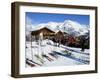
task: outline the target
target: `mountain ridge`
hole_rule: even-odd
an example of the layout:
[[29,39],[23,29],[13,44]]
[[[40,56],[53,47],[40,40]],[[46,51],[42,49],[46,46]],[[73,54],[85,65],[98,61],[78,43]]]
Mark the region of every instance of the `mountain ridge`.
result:
[[83,35],[89,32],[89,25],[84,25],[79,23],[75,21],[70,20],[66,20],[63,22],[51,22],[38,24],[36,27],[34,26],[35,27],[31,29],[31,31],[36,30],[38,30],[42,28],[47,27],[47,28],[53,30],[51,31],[57,32],[59,30],[63,32],[65,32],[75,36],[78,36]]

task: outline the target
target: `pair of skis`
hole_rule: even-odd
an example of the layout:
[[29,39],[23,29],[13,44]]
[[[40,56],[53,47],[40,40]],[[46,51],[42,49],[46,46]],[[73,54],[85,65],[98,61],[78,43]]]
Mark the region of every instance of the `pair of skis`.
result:
[[27,64],[32,67],[38,66],[42,66],[42,65],[34,61],[27,58],[26,59],[26,64]]
[[54,61],[54,60],[45,54],[42,54],[42,57],[47,59],[49,61]]

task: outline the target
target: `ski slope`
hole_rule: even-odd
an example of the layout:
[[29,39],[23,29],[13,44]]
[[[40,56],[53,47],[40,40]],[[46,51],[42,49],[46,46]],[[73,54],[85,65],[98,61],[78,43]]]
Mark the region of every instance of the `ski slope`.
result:
[[[89,49],[85,49],[85,50],[83,53],[80,48],[75,48],[62,45],[60,45],[60,47],[55,46],[53,42],[51,40],[45,39],[47,40],[43,40],[41,43],[41,44],[40,46],[39,42],[34,41],[33,40],[32,45],[31,47],[31,42],[26,42],[26,48],[27,46],[26,51],[26,59],[28,59],[27,62],[28,62],[27,66],[28,67],[34,67],[34,66],[39,67],[44,66],[42,67],[57,66],[69,66],[73,65],[71,66],[76,65],[88,65],[90,63],[89,59],[90,61],[89,53]],[[32,66],[29,66],[28,64],[30,64],[30,63],[34,65]],[[43,55],[45,56],[42,56]],[[38,64],[40,65],[37,65]]]

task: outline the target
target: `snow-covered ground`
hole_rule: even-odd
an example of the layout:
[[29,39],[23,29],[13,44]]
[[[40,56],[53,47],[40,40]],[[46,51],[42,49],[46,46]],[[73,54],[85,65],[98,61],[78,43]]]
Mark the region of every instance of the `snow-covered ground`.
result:
[[[62,45],[58,46],[60,47],[55,46],[53,42],[50,40],[46,40],[48,39],[44,40],[41,42],[32,42],[32,46],[31,47],[31,42],[26,42],[26,58],[28,63],[31,63],[38,67],[41,66],[46,66],[44,67],[51,66],[61,66],[76,65],[85,65],[89,64],[90,61],[89,60],[90,56],[89,58],[89,49],[85,49],[85,50],[83,53],[80,48],[74,48]],[[29,64],[26,65],[29,66]],[[42,56],[45,55],[47,56]]]

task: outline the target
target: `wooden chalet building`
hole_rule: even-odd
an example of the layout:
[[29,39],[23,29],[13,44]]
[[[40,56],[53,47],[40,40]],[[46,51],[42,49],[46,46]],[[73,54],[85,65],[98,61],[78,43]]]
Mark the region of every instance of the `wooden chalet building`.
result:
[[44,40],[45,39],[50,39],[54,37],[55,33],[55,32],[45,27],[43,28],[42,28],[38,30],[32,31],[31,34],[33,40],[38,40],[41,34],[42,34]]

